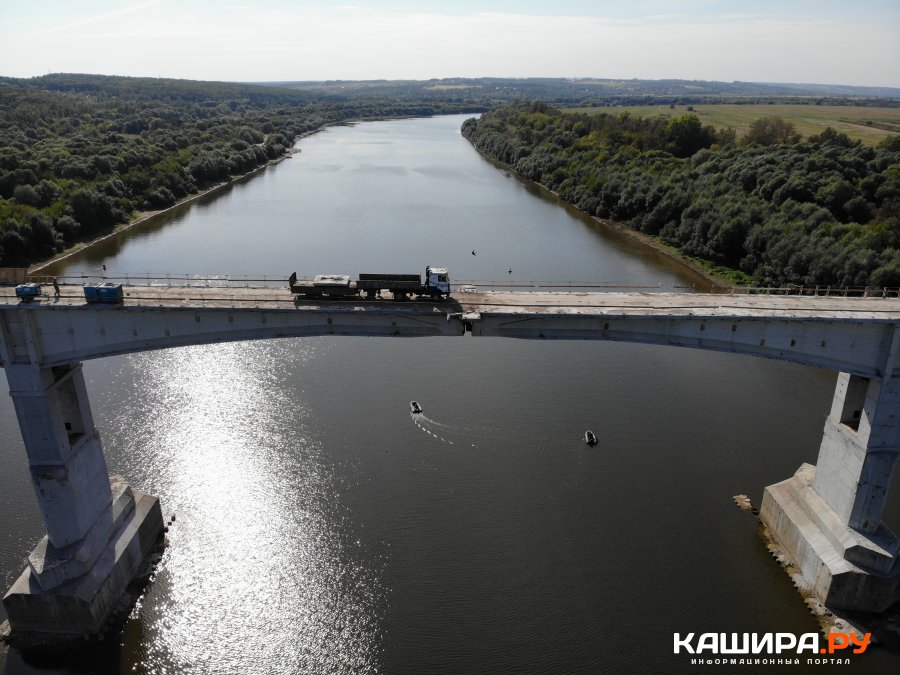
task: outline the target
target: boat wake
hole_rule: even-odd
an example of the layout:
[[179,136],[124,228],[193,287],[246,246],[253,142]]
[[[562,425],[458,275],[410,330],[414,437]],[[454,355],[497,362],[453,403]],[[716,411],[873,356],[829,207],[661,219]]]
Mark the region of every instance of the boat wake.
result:
[[[529,430],[516,428],[514,423],[504,411],[481,411],[473,417],[469,417],[460,423],[446,423],[430,417],[423,413],[410,413],[410,418],[420,431],[438,442],[459,448],[472,448],[487,453],[508,457],[528,458],[551,465],[570,462],[572,456],[580,456],[585,449],[596,447],[600,439],[592,433],[593,444],[587,442],[587,432],[574,429],[571,434],[561,434],[559,428],[554,426],[551,418],[538,425],[532,425]],[[600,454],[591,453],[592,457]]]
[[478,424],[447,424],[430,418],[423,414],[409,414],[412,420],[420,430],[439,441],[450,445],[486,449],[497,449],[507,445],[522,446],[528,444],[533,444],[535,439],[524,433],[511,431]]
[[[463,444],[457,439],[452,439],[454,428],[431,419],[421,413],[410,413],[410,417],[416,426],[425,433],[444,443],[451,445]],[[471,447],[477,447],[473,442]]]

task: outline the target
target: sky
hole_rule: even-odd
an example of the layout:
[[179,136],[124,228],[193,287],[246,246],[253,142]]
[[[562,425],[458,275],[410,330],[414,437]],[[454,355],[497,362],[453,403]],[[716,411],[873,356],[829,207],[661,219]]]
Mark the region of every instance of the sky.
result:
[[813,83],[900,87],[900,0],[619,0],[404,0],[327,2],[322,0],[0,0],[0,76],[28,77],[61,72],[247,82],[306,80],[419,79],[458,77],[581,77]]

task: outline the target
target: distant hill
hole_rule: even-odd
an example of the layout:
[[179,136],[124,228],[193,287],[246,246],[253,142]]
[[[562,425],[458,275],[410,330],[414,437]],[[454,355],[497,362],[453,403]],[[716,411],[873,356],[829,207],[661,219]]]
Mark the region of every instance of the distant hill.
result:
[[670,79],[660,80],[586,78],[580,79],[546,78],[445,78],[428,80],[312,81],[269,82],[262,84],[325,95],[352,98],[375,98],[389,96],[469,100],[501,102],[519,99],[540,99],[560,104],[605,105],[655,103],[763,103],[777,99],[779,103],[799,102],[826,105],[900,105],[900,88],[812,84],[733,82]]
[[776,87],[787,92],[800,93],[807,95],[823,95],[836,96],[898,98],[900,94],[900,89],[889,87],[874,87],[843,85],[803,84],[764,84],[764,86]]
[[725,103],[796,103],[826,105],[900,106],[900,88],[813,84],[732,82],[669,79],[659,80],[591,78],[451,78],[420,80],[361,80],[249,82],[206,82],[160,78],[141,78],[79,74],[52,74],[28,79],[0,77],[0,81],[30,88],[76,94],[187,103],[241,99],[268,104],[304,105],[310,102],[310,97],[325,97],[331,101],[356,101],[441,102],[461,104],[482,109],[516,100],[544,100],[553,104],[594,106],[621,105]]

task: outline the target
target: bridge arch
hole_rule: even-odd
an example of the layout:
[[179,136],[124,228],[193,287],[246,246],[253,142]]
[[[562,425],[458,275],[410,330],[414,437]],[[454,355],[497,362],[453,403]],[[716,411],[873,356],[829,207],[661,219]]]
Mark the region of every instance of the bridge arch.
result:
[[[107,356],[171,347],[285,337],[303,337],[331,335],[413,337],[458,336],[465,335],[530,339],[605,340],[676,346],[751,355],[846,372],[865,377],[883,377],[882,364],[890,348],[894,327],[900,319],[868,311],[790,310],[791,306],[769,302],[770,308],[760,308],[733,300],[727,305],[712,307],[682,302],[683,307],[605,306],[553,312],[553,306],[514,308],[486,304],[457,302],[408,306],[336,303],[325,306],[295,306],[289,301],[277,306],[263,306],[250,300],[226,308],[212,304],[105,307],[87,305],[35,306],[19,305],[2,311],[0,362],[33,362],[53,366]],[[539,294],[544,297],[564,294]]]

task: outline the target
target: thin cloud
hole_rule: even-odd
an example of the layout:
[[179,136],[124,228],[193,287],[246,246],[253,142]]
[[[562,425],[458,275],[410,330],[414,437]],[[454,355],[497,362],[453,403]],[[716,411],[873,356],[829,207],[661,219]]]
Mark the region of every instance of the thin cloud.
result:
[[58,33],[91,24],[137,12],[163,4],[162,0],[157,0],[127,7],[112,11],[103,13],[90,17],[76,21],[46,28],[32,34],[36,36],[41,36]]
[[530,13],[527,8],[492,12],[490,2],[470,11],[456,12],[424,2],[418,10],[382,9],[346,1],[339,8],[318,3],[247,3],[243,0],[213,10],[211,3],[176,3],[153,0],[48,29],[54,32],[39,55],[27,46],[35,41],[27,30],[17,29],[0,41],[0,63],[19,77],[45,72],[34,60],[65,64],[72,71],[105,73],[111,66],[108,54],[117,54],[114,66],[125,74],[162,74],[191,79],[237,80],[418,79],[455,76],[665,78],[765,81],[831,82],[899,86],[900,46],[888,23],[857,13],[842,19],[833,12],[815,16],[753,8],[744,13],[729,2],[716,13],[669,12],[659,3],[643,6],[643,16],[621,12],[592,14],[586,5],[558,15]]

